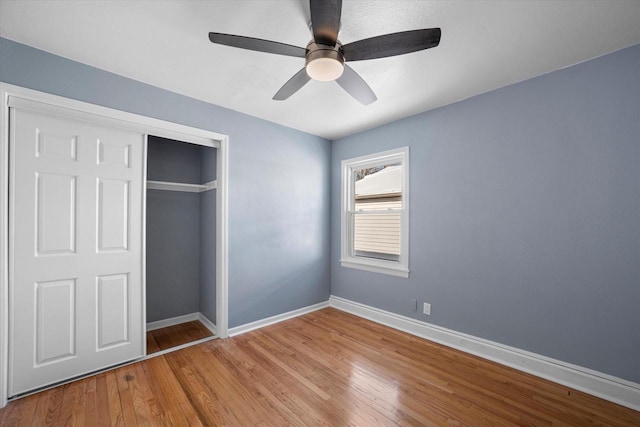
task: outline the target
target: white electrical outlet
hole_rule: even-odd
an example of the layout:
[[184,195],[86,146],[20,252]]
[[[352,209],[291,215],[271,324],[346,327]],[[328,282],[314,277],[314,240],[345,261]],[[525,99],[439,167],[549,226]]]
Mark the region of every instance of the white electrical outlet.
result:
[[430,315],[431,313],[431,304],[426,302],[423,305],[423,313],[426,315]]

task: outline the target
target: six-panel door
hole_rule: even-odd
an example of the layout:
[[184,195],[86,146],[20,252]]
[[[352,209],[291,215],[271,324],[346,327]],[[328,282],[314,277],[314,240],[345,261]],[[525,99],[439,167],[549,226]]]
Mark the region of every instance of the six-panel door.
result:
[[10,228],[11,259],[10,264],[10,319],[9,396],[15,395],[142,356],[144,351],[142,268],[143,134],[50,114],[12,108],[10,112],[11,199]]

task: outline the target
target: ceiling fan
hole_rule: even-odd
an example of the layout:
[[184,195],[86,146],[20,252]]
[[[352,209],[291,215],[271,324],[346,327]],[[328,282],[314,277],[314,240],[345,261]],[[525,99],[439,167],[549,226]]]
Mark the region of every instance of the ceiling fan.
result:
[[210,42],[245,49],[289,56],[305,58],[305,66],[286,82],[273,97],[274,100],[285,100],[299,90],[311,79],[322,81],[336,81],[345,91],[362,104],[367,105],[378,99],[369,86],[345,61],[355,61],[381,58],[405,54],[438,46],[441,36],[440,28],[421,29],[388,34],[365,39],[343,45],[338,39],[341,18],[342,0],[310,0],[311,24],[313,38],[304,48],[278,42],[249,37],[211,32],[209,34]]

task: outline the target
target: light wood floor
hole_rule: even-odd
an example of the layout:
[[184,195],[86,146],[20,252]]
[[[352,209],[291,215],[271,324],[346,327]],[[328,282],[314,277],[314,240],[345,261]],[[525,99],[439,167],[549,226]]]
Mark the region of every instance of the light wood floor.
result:
[[470,426],[509,425],[640,426],[640,413],[529,375],[373,323],[329,308],[229,339],[212,341],[117,369],[12,402],[0,414],[0,425],[126,425],[178,425],[182,426],[219,425],[333,425],[466,425]]
[[212,336],[212,332],[201,323],[196,320],[147,332],[147,354],[151,354],[157,352]]

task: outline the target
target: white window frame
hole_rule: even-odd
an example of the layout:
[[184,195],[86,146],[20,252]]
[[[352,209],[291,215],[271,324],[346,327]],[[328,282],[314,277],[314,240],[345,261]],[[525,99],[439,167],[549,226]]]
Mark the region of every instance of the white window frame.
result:
[[[341,255],[340,262],[343,267],[351,268],[406,278],[409,276],[409,172],[409,146],[362,156],[355,158],[343,160],[341,164],[342,173],[341,182]],[[394,261],[355,256],[353,241],[353,234],[351,217],[354,212],[355,200],[355,183],[352,171],[390,163],[400,163],[402,167],[402,190],[401,227],[400,236],[401,240],[399,261]]]

